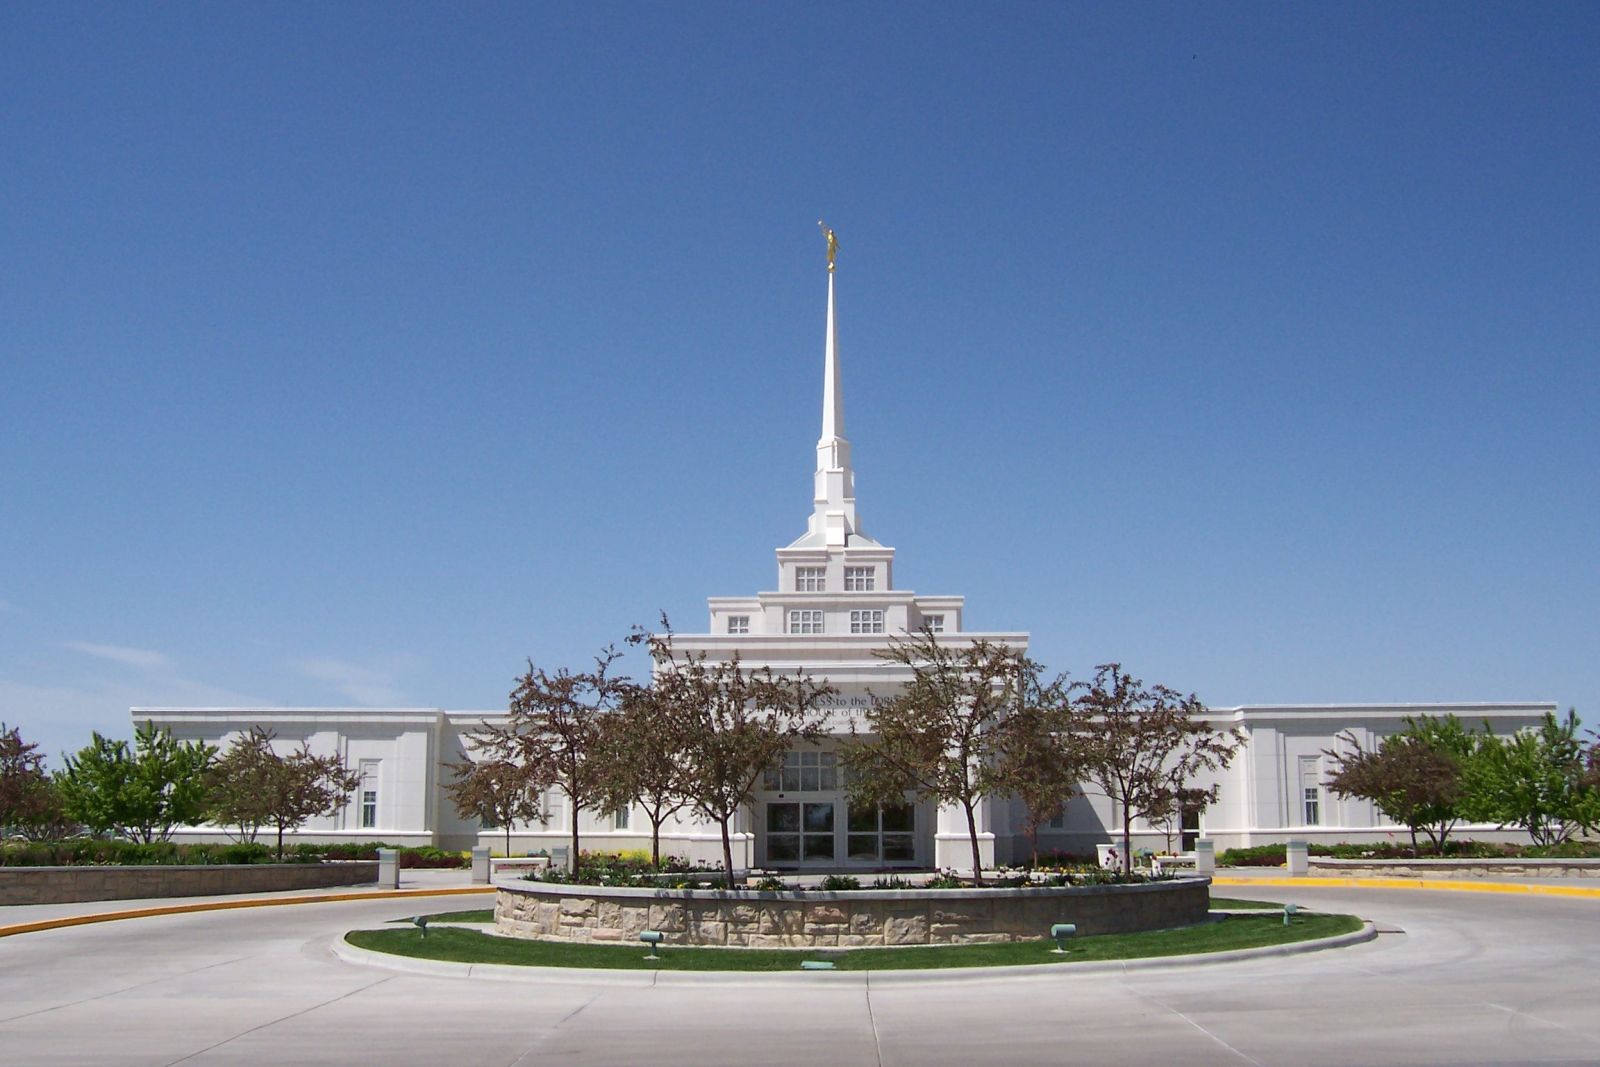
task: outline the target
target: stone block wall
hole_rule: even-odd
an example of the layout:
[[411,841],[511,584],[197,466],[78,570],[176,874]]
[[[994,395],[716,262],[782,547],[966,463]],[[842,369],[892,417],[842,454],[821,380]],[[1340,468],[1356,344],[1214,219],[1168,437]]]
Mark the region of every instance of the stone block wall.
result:
[[665,933],[669,944],[733,947],[877,947],[1004,942],[1041,939],[1055,923],[1076,923],[1080,934],[1087,935],[1180,927],[1204,920],[1209,907],[1209,879],[1195,878],[1134,885],[1061,888],[936,890],[871,890],[851,892],[725,892],[709,890],[661,890],[550,884],[497,878],[496,927],[500,934],[533,939],[581,942],[633,942],[647,928]]
[[221,895],[375,884],[378,864],[370,860],[327,863],[174,866],[168,865],[116,866],[0,867],[0,905],[20,905],[87,901]]

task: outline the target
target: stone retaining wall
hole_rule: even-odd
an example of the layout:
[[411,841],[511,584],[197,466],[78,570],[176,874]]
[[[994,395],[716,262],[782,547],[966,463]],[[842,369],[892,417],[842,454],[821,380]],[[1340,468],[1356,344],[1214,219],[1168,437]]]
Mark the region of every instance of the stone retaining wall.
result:
[[1403,859],[1391,860],[1365,859],[1337,859],[1330,857],[1311,856],[1308,860],[1308,874],[1341,877],[1384,877],[1489,879],[1504,878],[1600,878],[1600,859]]
[[377,881],[378,864],[374,861],[344,861],[296,864],[9,867],[0,867],[0,906],[108,900],[220,895],[373,884]]
[[499,934],[532,939],[581,942],[633,941],[646,928],[667,934],[667,944],[736,947],[870,947],[1007,942],[1042,938],[1055,923],[1076,923],[1080,934],[1087,935],[1180,927],[1205,920],[1209,906],[1209,878],[1190,878],[1139,884],[1064,888],[767,892],[595,887],[497,878],[496,929]]

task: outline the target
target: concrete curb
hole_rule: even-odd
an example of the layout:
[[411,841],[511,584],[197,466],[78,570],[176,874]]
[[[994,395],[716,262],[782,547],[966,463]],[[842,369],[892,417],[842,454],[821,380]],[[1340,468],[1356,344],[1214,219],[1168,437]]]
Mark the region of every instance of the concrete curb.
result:
[[428,897],[493,892],[492,887],[472,886],[464,887],[366,891],[353,893],[306,895],[290,897],[256,898],[158,906],[111,912],[86,913],[0,927],[0,938],[34,932],[122,920],[219,910],[401,898]]
[[1247,877],[1215,876],[1212,886],[1239,887],[1297,887],[1431,890],[1513,894],[1575,898],[1600,899],[1600,887],[1585,887],[1534,883],[1484,882],[1453,879],[1348,877],[1286,876]]
[[1365,921],[1361,930],[1331,937],[1250,949],[1126,960],[991,967],[829,972],[649,971],[459,963],[402,956],[360,948],[337,936],[328,944],[333,956],[352,964],[436,977],[480,978],[536,984],[582,984],[636,987],[730,985],[809,985],[882,986],[942,982],[1039,981],[1089,974],[1125,973],[1140,970],[1209,965],[1297,955],[1374,941],[1379,934],[1373,922]]

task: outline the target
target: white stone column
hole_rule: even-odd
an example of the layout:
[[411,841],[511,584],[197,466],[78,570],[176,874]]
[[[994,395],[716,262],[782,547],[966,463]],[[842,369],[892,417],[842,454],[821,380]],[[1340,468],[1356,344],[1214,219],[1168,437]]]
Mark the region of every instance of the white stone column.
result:
[[[940,869],[953,868],[965,870],[971,867],[971,842],[964,810],[959,804],[950,805],[942,804],[937,809],[935,841],[935,866]],[[978,803],[975,814],[980,855],[984,868],[994,867],[995,836],[990,827],[989,805],[987,800]]]

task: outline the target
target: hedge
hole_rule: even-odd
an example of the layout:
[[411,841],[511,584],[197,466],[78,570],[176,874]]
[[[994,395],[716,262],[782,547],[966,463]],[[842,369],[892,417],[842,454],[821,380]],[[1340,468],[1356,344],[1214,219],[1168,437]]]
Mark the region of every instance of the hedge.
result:
[[[194,843],[156,842],[148,844],[115,839],[80,838],[48,842],[8,842],[0,845],[0,866],[156,865],[198,865],[276,863],[274,847],[261,842],[241,843]],[[465,855],[428,846],[417,848],[393,846],[383,842],[331,844],[297,843],[285,848],[284,863],[314,863],[329,860],[377,860],[378,848],[399,848],[401,868],[466,868],[471,861]]]

